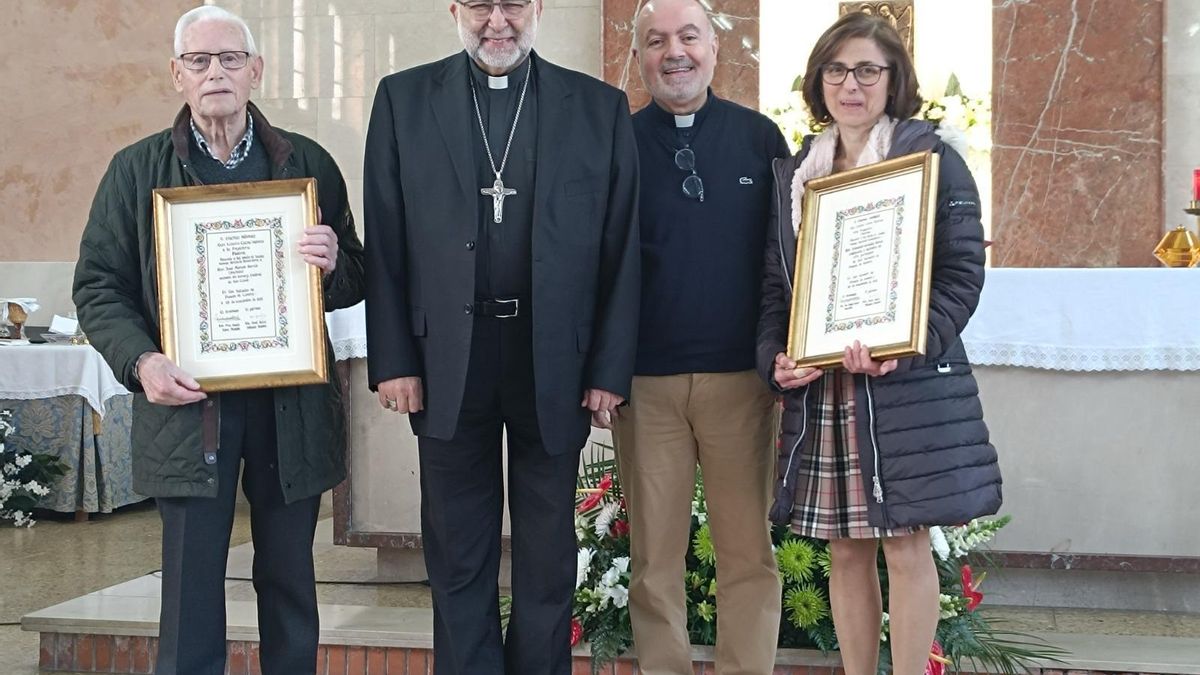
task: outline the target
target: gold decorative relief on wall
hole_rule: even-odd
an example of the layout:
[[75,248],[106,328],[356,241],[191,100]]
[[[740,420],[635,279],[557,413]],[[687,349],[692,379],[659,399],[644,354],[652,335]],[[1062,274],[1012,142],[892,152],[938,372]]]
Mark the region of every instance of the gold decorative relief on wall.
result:
[[840,2],[839,17],[855,11],[878,16],[887,20],[899,33],[910,55],[913,56],[913,39],[915,26],[913,0],[867,1],[846,1]]

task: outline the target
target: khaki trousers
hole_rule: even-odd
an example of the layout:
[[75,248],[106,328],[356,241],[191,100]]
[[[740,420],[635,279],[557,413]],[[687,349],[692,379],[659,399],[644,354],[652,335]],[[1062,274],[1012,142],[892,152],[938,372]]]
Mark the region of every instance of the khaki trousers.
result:
[[693,671],[687,631],[684,584],[685,557],[690,545],[691,506],[696,463],[701,467],[717,564],[717,675],[767,675],[773,671],[780,616],[780,586],[767,517],[774,474],[774,453],[771,447],[774,398],[754,371],[634,377],[630,406],[621,410],[614,434],[619,474],[631,523],[631,582],[629,604],[639,672],[645,675],[690,675]]

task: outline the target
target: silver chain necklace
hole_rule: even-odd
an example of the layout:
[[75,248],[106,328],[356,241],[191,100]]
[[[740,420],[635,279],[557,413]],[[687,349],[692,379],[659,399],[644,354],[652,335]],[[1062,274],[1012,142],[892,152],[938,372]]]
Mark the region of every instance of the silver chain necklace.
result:
[[505,187],[501,175],[506,166],[515,132],[532,72],[532,62],[530,61],[519,98],[513,124],[509,134],[500,166],[497,168],[491,151],[487,132],[482,118],[473,75],[469,81],[475,110],[481,133],[491,168],[496,178],[491,188],[481,188],[481,194],[493,198],[493,217],[494,223],[501,223],[503,218],[503,203],[505,198],[517,194],[515,189]]

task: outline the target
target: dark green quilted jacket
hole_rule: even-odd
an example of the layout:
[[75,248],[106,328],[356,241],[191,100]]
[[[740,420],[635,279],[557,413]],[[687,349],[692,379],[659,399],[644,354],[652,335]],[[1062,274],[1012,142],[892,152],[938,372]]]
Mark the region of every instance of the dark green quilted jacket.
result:
[[[215,465],[204,464],[202,453],[201,403],[183,406],[151,405],[133,375],[135,361],[145,351],[160,351],[152,189],[201,184],[190,164],[188,141],[190,111],[185,104],[171,129],[162,130],[116,153],[98,187],[84,231],[74,277],[73,296],[81,326],[123,385],[133,393],[133,487],[139,493],[154,497],[216,496],[218,488]],[[333,351],[326,342],[331,383],[273,389],[281,487],[288,503],[321,493],[339,483],[345,476],[346,423],[340,386],[333,374]],[[344,180],[332,157],[315,142],[303,136],[272,128],[254,104],[249,105],[257,136],[271,159],[271,179],[315,177],[323,219],[338,235],[339,253],[335,271],[324,282],[324,302],[326,311],[352,306],[364,297],[363,248],[355,231]]]

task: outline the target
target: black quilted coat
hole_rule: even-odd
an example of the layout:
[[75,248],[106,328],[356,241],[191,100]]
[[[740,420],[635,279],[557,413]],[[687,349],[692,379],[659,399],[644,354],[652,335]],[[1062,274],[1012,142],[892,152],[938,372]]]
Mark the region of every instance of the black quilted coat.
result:
[[[926,355],[900,360],[898,369],[883,377],[854,376],[858,446],[870,525],[887,528],[958,524],[983,515],[994,514],[1001,505],[1001,479],[995,448],[990,444],[975,379],[959,336],[976,307],[984,279],[984,250],[978,190],[962,158],[941,141],[930,124],[910,119],[896,126],[889,158],[931,149],[941,155]],[[758,328],[757,359],[758,371],[772,387],[774,355],[786,349],[796,242],[791,223],[793,174],[810,149],[810,138],[794,157],[775,161],[775,196],[766,248],[762,303]],[[795,495],[808,492],[799,468],[812,447],[813,398],[808,391],[823,384],[819,379],[808,386],[785,392],[777,483],[771,519],[778,523],[788,523]]]

